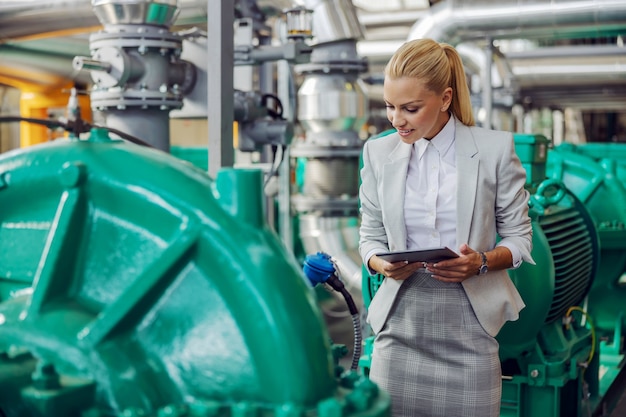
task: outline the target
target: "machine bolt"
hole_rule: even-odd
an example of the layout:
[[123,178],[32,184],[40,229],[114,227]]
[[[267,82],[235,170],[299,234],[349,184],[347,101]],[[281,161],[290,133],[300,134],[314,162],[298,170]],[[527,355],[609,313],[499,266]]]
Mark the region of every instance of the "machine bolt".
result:
[[216,401],[193,401],[189,406],[191,416],[213,417],[217,417],[219,414],[222,407],[220,403]]
[[303,410],[299,407],[293,404],[287,403],[289,404],[283,404],[276,408],[274,416],[278,417],[299,417],[303,416]]
[[157,415],[159,417],[183,417],[188,415],[188,409],[184,406],[167,405],[158,410]]
[[344,416],[344,404],[337,399],[331,397],[320,402],[317,406],[318,417],[340,417]]
[[539,375],[539,371],[537,369],[533,369],[530,373],[530,376],[533,378],[537,378]]
[[122,413],[122,417],[136,417],[145,416],[146,414],[143,409],[133,408],[126,408],[128,409],[124,409]]
[[258,417],[258,408],[253,404],[245,402],[240,402],[232,405],[231,410],[231,417]]

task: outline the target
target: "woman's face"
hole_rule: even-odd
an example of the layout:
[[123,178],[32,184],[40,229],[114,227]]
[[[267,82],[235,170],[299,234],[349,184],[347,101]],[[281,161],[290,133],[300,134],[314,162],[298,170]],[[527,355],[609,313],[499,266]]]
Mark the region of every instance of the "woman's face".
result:
[[446,88],[443,93],[437,94],[426,88],[422,82],[415,78],[404,77],[397,79],[385,79],[383,93],[387,111],[387,116],[392,125],[398,132],[403,142],[412,144],[422,138],[431,139],[443,128],[449,119],[448,109],[451,101],[452,91],[450,87]]

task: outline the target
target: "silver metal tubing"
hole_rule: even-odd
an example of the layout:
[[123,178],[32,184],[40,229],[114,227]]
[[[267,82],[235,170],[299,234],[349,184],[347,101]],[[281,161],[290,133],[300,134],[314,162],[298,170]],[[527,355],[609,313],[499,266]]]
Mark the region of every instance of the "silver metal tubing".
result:
[[626,3],[622,0],[553,0],[549,1],[509,0],[496,2],[483,0],[470,2],[459,0],[447,0],[439,3],[432,7],[429,14],[415,23],[409,32],[408,39],[431,38],[441,41],[455,44],[462,40],[476,39],[490,37],[494,39],[513,38],[555,38],[592,36],[597,37],[599,33],[614,33],[619,27],[623,30],[626,19]]

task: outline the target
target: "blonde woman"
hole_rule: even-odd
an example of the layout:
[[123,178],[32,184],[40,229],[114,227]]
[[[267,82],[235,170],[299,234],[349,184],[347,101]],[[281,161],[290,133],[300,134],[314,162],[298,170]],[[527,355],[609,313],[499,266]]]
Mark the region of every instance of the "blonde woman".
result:
[[[490,417],[499,415],[501,391],[501,373],[496,336],[505,321],[517,319],[524,303],[505,270],[531,262],[532,232],[528,209],[529,193],[524,189],[526,174],[515,152],[512,134],[475,127],[466,78],[461,59],[453,47],[430,39],[421,39],[404,43],[392,57],[385,69],[384,94],[388,118],[397,132],[368,142],[364,146],[360,196],[361,210],[360,253],[371,274],[379,273],[386,277],[368,308],[368,322],[376,335],[369,377],[391,394],[393,417]],[[460,257],[435,263],[415,262],[388,262],[376,255],[390,251],[415,250],[448,245]]]

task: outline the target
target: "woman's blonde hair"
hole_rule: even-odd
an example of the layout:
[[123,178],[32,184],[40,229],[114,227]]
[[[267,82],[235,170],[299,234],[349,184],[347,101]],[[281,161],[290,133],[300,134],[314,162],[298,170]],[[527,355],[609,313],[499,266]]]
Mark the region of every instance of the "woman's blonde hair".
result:
[[452,97],[450,109],[454,116],[464,124],[470,126],[475,124],[466,77],[462,61],[458,53],[451,45],[444,43],[439,43],[431,39],[416,39],[404,43],[394,54],[386,66],[385,71],[385,76],[394,79],[406,77],[419,79],[425,83],[426,88],[436,93],[441,93],[448,87],[452,87]]

